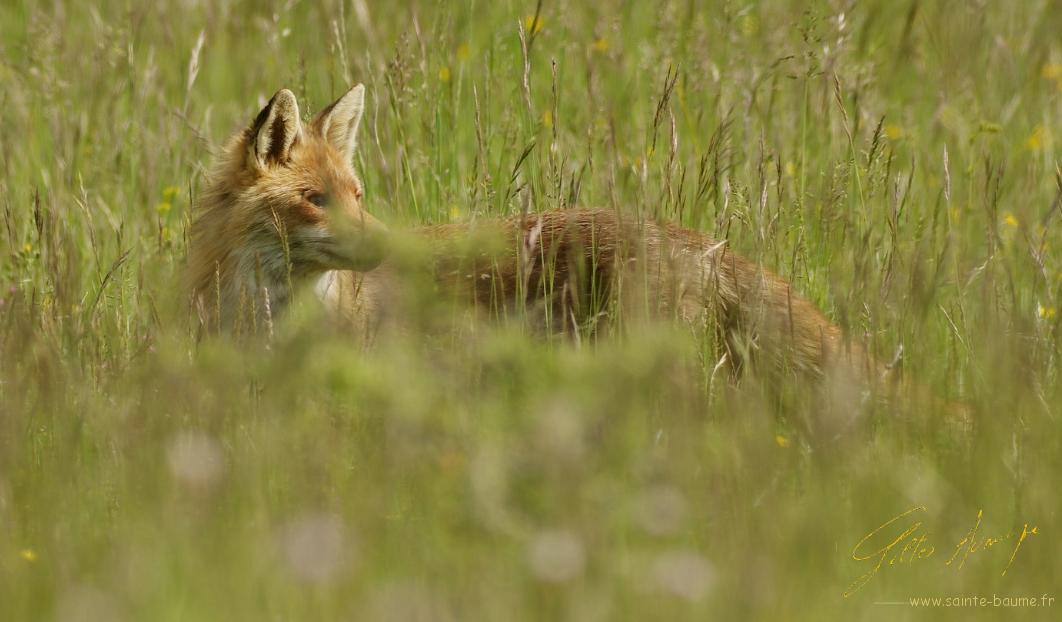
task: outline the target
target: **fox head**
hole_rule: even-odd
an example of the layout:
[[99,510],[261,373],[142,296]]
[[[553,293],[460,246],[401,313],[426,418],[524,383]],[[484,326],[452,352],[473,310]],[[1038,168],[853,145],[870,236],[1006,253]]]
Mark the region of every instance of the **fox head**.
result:
[[286,301],[291,283],[331,270],[367,271],[374,268],[384,259],[386,228],[362,208],[363,188],[352,167],[357,131],[364,108],[364,86],[356,85],[304,125],[294,95],[288,90],[279,90],[246,129],[236,134],[228,143],[210,175],[192,232],[190,259],[192,285],[200,306],[220,312],[220,324],[232,319],[234,306],[268,293],[265,301],[275,308]]
[[244,135],[244,175],[238,176],[232,206],[252,232],[259,231],[265,239],[273,238],[295,273],[318,272],[330,269],[370,270],[380,263],[383,249],[380,238],[386,229],[362,208],[362,184],[353,171],[351,161],[356,143],[356,134],[364,108],[364,86],[358,85],[320,112],[308,126],[303,127],[295,97],[289,90],[280,90],[259,113]]

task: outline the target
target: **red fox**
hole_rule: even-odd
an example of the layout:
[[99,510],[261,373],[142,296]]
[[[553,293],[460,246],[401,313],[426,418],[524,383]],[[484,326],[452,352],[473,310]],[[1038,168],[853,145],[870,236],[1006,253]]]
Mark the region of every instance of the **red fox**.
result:
[[[411,234],[430,250],[420,270],[436,291],[496,315],[523,314],[535,329],[550,334],[585,334],[621,317],[667,317],[721,334],[732,369],[754,362],[765,369],[793,368],[816,376],[838,372],[867,380],[883,370],[786,281],[702,233],[672,225],[645,222],[609,209],[571,209],[510,217],[486,222],[421,227]],[[304,125],[293,93],[279,90],[248,127],[231,138],[213,169],[192,230],[190,272],[193,300],[203,326],[213,330],[246,332],[270,322],[284,311],[295,288],[315,283],[318,296],[332,312],[360,329],[372,333],[393,309],[400,283],[410,266],[389,256],[394,236],[363,208],[362,184],[351,166],[358,126],[364,109],[364,87],[358,84]]]

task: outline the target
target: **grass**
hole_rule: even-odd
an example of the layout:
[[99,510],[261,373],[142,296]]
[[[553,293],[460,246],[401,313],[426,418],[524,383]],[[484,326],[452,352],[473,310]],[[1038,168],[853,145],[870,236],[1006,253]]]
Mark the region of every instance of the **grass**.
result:
[[[1060,129],[1062,125],[1062,11],[1056,3],[889,2],[544,2],[536,22],[534,5],[508,1],[437,3],[178,1],[154,3],[8,0],[0,8],[0,605],[10,620],[919,619],[972,611],[874,604],[918,597],[987,597],[986,618],[1016,613],[991,606],[992,597],[1060,597],[1058,473],[1062,473]],[[580,205],[609,206],[707,231],[785,276],[884,361],[902,349],[902,368],[938,397],[968,404],[977,424],[968,435],[941,426],[941,402],[912,399],[905,417],[879,407],[832,417],[817,410],[806,383],[720,379],[710,345],[665,326],[580,346],[533,340],[514,327],[396,338],[366,353],[316,325],[312,309],[284,324],[267,350],[194,342],[180,282],[192,209],[214,150],[280,87],[292,88],[308,116],[356,82],[367,84],[369,104],[356,159],[372,212],[394,228]],[[918,506],[928,558],[887,564],[852,596],[842,595],[876,561],[852,559],[859,539],[894,516]],[[978,536],[1011,538],[946,565],[981,511]],[[1028,619],[1056,619],[1059,602],[1016,612]],[[873,552],[914,522],[910,515],[877,535]],[[1039,532],[1015,546],[1026,524]]]

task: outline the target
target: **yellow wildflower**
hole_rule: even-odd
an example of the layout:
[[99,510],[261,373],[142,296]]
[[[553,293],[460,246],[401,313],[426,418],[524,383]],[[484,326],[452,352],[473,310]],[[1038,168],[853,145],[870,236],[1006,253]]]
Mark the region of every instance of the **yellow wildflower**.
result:
[[744,36],[753,36],[759,29],[759,20],[755,15],[747,14],[740,19],[740,27],[741,31]]
[[32,252],[33,248],[31,244],[27,242],[27,243],[24,244],[23,249],[22,249],[24,253],[28,254]]
[[894,141],[902,139],[905,135],[904,131],[900,126],[894,125],[886,125],[884,129],[885,134],[888,139]]
[[179,188],[171,185],[163,189],[163,197],[165,201],[169,202],[173,200],[180,192]]
[[1015,228],[1019,226],[1019,222],[1012,212],[1006,210],[1003,214],[1003,222],[1007,225]]
[[1048,306],[1038,305],[1038,314],[1039,318],[1044,319],[1053,319],[1056,315],[1056,308],[1052,306]]
[[537,34],[544,28],[544,18],[540,16],[537,17],[529,15],[524,17],[523,24],[526,31],[531,34]]
[[19,552],[19,556],[25,561],[30,562],[35,562],[38,558],[38,554],[32,549],[27,548],[23,549]]
[[1043,145],[1047,137],[1047,129],[1042,125],[1038,125],[1034,129],[1031,135],[1025,140],[1025,147],[1030,150],[1039,150]]
[[1062,80],[1062,64],[1058,63],[1048,63],[1043,66],[1042,71],[1042,77],[1046,79],[1057,80]]
[[451,74],[449,67],[444,66],[439,69],[438,76],[440,81],[444,83],[450,82]]
[[792,161],[787,161],[784,166],[786,176],[791,177],[795,177],[797,171],[796,166]]
[[164,218],[168,215],[172,208],[172,204],[167,201],[156,204],[155,210],[159,217]]
[[786,437],[780,434],[775,436],[775,441],[778,446],[782,448],[787,448],[791,445],[791,441]]
[[466,43],[461,43],[456,49],[456,58],[460,61],[465,61],[469,59],[471,55],[471,51],[470,46]]
[[597,39],[593,44],[593,49],[599,52],[606,52],[609,48],[609,43],[607,39],[602,37]]
[[553,118],[551,110],[545,110],[542,115],[542,122],[544,127],[548,129],[553,128]]

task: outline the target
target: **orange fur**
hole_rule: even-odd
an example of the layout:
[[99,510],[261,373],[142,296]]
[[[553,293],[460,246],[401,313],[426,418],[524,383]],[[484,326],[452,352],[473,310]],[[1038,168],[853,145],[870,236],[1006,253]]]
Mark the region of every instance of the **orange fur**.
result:
[[[523,314],[537,331],[562,334],[591,333],[618,318],[666,317],[721,333],[732,365],[741,366],[753,360],[770,370],[789,366],[816,376],[833,371],[865,377],[881,372],[874,363],[813,305],[793,291],[789,283],[701,233],[672,225],[641,222],[610,210],[584,209],[531,214],[475,224],[430,226],[415,230],[412,236],[430,251],[420,269],[440,293],[495,315]],[[319,280],[318,293],[332,312],[372,334],[395,308],[402,281],[409,276],[411,262],[389,259],[382,264],[384,227],[361,209],[361,185],[350,165],[354,136],[363,106],[363,90],[357,86],[303,128],[292,94],[281,90],[250,127],[230,140],[213,171],[194,226],[190,266],[191,289],[205,327],[239,332],[280,312],[295,285]],[[324,194],[329,198],[323,208],[307,198]]]

